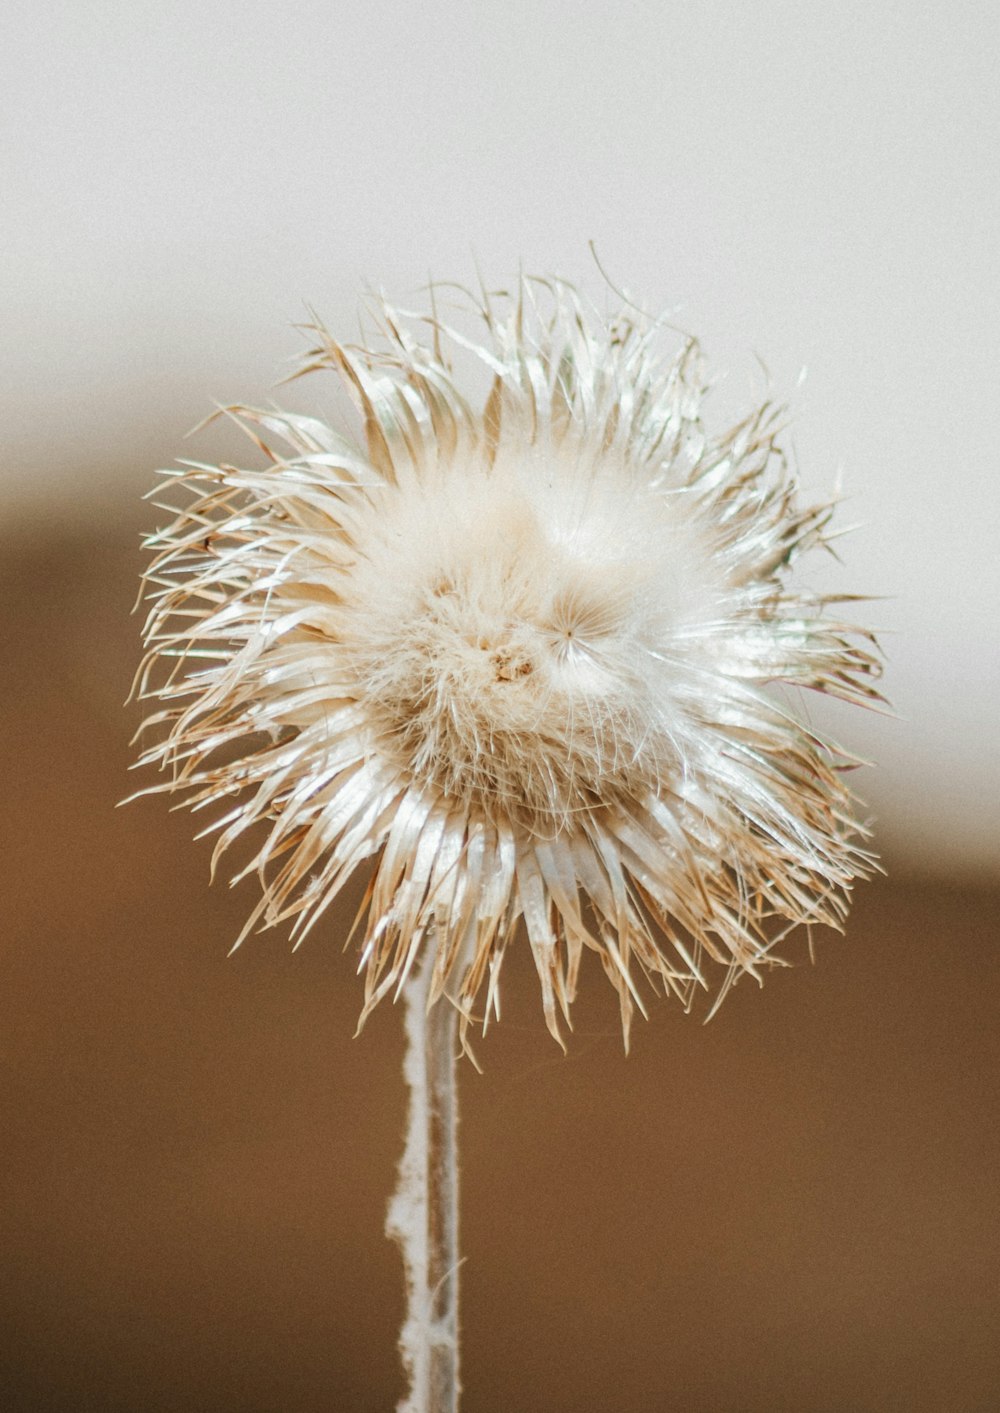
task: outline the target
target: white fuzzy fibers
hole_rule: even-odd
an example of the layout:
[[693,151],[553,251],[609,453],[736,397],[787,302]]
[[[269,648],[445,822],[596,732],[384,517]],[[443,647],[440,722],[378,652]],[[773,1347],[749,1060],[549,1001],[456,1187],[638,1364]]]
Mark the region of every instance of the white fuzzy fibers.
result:
[[600,801],[640,797],[683,768],[669,737],[677,670],[659,651],[671,635],[719,614],[724,587],[711,581],[711,561],[683,504],[624,465],[588,459],[585,448],[561,446],[556,455],[507,456],[496,463],[444,464],[420,484],[382,489],[357,537],[366,554],[349,576],[345,629],[363,702],[385,751],[463,808],[494,813],[499,805],[529,831],[551,838]]

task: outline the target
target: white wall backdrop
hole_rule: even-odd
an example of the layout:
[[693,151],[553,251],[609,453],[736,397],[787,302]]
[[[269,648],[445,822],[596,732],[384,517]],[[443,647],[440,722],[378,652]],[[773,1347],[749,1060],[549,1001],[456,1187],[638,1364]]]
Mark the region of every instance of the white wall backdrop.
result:
[[593,239],[610,274],[652,310],[671,306],[725,378],[716,400],[722,416],[762,387],[758,355],[795,409],[793,444],[806,483],[826,489],[840,472],[846,493],[843,587],[892,596],[869,611],[890,634],[888,686],[902,720],[833,718],[851,744],[881,761],[859,784],[880,819],[880,840],[896,865],[952,875],[996,870],[1000,857],[1000,566],[997,388],[1000,384],[999,7],[991,0],[820,3],[643,0],[615,5],[522,0],[375,5],[208,0],[7,0],[0,42],[0,405],[0,510],[12,533],[110,516],[128,520],[155,466],[217,445],[180,439],[216,399],[262,401],[301,343],[291,327],[312,304],[335,330],[351,332],[359,290],[371,281],[405,302],[428,275],[501,284],[523,268],[563,273],[603,297],[587,242]]

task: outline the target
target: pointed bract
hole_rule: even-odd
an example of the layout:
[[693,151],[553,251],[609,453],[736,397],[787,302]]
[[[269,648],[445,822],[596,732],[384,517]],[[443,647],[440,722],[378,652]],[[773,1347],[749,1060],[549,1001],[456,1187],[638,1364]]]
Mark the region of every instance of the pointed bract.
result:
[[[842,775],[852,760],[795,719],[778,687],[805,687],[860,704],[878,701],[879,658],[871,635],[839,620],[835,600],[796,589],[789,573],[798,554],[823,545],[832,507],[802,505],[778,441],[780,414],[769,404],[714,439],[703,425],[701,356],[693,340],[666,358],[667,329],[626,307],[605,326],[563,282],[524,280],[514,293],[481,302],[482,341],[378,302],[371,347],[341,346],[319,327],[303,370],[334,369],[361,412],[360,444],[311,417],[241,407],[230,410],[266,455],[259,469],[189,464],[170,474],[186,500],[168,527],[151,537],[150,610],[138,695],[158,703],[143,761],[158,765],[193,807],[223,806],[214,860],[250,830],[263,893],[245,931],[290,920],[301,941],[358,867],[370,866],[360,943],[367,988],[364,1012],[398,989],[422,947],[436,949],[432,997],[448,993],[468,1023],[499,1012],[499,963],[521,924],[537,964],[548,1028],[568,1019],[583,950],[595,951],[619,997],[625,1034],[649,978],[689,1006],[698,988],[723,994],[739,973],[757,974],[790,924],[842,925],[852,881],[872,864]],[[475,406],[459,391],[455,360],[481,364],[485,387]]]

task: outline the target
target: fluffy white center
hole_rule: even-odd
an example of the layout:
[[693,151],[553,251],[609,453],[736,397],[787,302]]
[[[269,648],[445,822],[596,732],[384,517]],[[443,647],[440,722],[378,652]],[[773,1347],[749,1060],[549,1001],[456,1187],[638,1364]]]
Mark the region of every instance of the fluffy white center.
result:
[[626,797],[641,798],[674,769],[670,727],[672,666],[670,643],[678,628],[704,613],[711,591],[703,579],[693,537],[678,517],[677,503],[622,466],[561,461],[443,470],[413,489],[386,488],[358,535],[359,558],[350,576],[348,646],[377,747],[412,777],[466,808],[509,817],[543,834],[559,831],[574,814]]

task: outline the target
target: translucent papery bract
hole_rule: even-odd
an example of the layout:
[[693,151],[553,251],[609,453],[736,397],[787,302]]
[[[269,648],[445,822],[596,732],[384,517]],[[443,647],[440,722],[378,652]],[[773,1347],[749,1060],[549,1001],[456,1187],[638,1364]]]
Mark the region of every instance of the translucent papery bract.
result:
[[[150,609],[138,695],[157,703],[143,760],[167,772],[162,788],[212,812],[215,858],[250,831],[263,893],[243,932],[292,920],[297,943],[320,921],[348,878],[365,863],[371,871],[359,923],[366,1013],[404,980],[422,948],[434,948],[433,1001],[446,993],[468,1023],[498,1013],[503,952],[522,924],[539,973],[545,1018],[554,1035],[569,1014],[584,948],[595,951],[619,996],[624,1033],[651,980],[689,1006],[699,988],[721,998],[736,977],[775,962],[773,947],[795,924],[842,925],[852,881],[872,866],[842,773],[853,761],[794,717],[782,688],[808,688],[860,704],[879,702],[875,639],[839,618],[835,600],[796,589],[790,570],[801,552],[825,545],[831,506],[803,506],[777,441],[780,413],[767,404],[714,440],[702,426],[703,379],[695,342],[665,358],[668,329],[627,309],[604,326],[564,283],[524,280],[515,291],[464,306],[481,323],[481,341],[432,314],[421,319],[377,303],[371,347],[338,345],[320,327],[301,371],[335,369],[361,413],[360,445],[313,418],[243,407],[229,410],[261,451],[259,469],[187,463],[169,474],[182,498],[169,525],[151,537]],[[486,374],[476,406],[457,389],[462,361]]]

